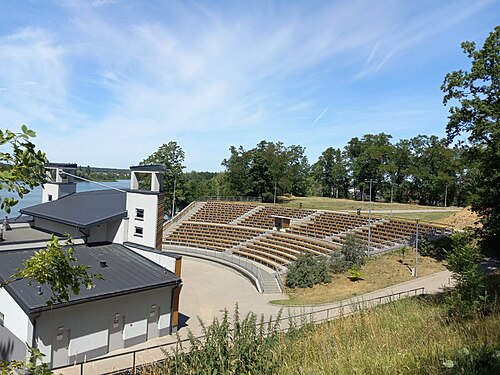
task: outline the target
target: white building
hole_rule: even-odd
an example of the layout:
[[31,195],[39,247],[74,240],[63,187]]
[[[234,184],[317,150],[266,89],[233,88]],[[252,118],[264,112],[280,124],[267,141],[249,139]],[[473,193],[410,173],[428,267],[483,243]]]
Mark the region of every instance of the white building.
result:
[[[44,360],[53,367],[57,367],[102,355],[114,350],[131,346],[155,337],[171,334],[177,331],[180,289],[181,257],[160,251],[163,217],[162,172],[159,166],[145,166],[131,167],[131,189],[127,191],[110,190],[76,193],[76,186],[71,175],[77,165],[65,164],[48,164],[48,170],[51,174],[51,181],[44,186],[43,203],[20,211],[25,215],[30,215],[30,227],[45,232],[60,235],[67,233],[80,240],[81,244],[75,246],[75,254],[79,263],[90,266],[89,272],[102,274],[105,280],[95,280],[95,288],[88,290],[84,288],[68,302],[51,306],[45,305],[51,296],[50,289],[45,286],[31,285],[25,280],[16,281],[0,290],[0,358],[11,360],[25,358],[27,344],[38,347],[45,356]],[[37,248],[29,241],[11,250],[0,249],[0,278],[8,279]],[[145,176],[152,183],[149,190],[139,190],[140,179]]]

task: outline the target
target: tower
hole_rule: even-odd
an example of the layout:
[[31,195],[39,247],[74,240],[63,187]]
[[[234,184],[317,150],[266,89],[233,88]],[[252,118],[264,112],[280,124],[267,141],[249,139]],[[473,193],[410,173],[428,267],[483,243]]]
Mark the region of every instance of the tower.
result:
[[65,173],[75,174],[77,169],[77,164],[61,163],[49,163],[46,165],[47,181],[43,186],[42,203],[53,201],[61,198],[65,196],[76,192],[76,184],[74,181],[74,177]]
[[[142,165],[130,167],[131,173],[131,184],[130,191],[127,192],[126,205],[128,216],[128,223],[127,240],[128,242],[159,250],[161,250],[165,207],[165,194],[162,192],[164,171],[162,166],[158,165]],[[145,187],[149,184],[149,188]]]

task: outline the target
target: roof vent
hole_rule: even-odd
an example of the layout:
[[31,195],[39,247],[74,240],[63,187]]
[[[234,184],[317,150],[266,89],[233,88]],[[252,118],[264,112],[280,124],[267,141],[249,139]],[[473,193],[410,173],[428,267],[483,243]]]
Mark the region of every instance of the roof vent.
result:
[[39,284],[39,286],[37,286],[37,295],[42,295],[43,293],[42,288]]
[[101,260],[100,263],[100,267],[102,268],[106,268],[107,266],[107,262],[105,260]]

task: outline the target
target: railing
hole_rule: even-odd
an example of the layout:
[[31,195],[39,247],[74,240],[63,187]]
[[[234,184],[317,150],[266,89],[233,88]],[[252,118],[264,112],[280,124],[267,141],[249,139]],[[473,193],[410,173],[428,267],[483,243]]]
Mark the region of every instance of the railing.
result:
[[[178,344],[190,342],[188,337],[187,339],[175,340],[142,349],[89,360],[88,361],[70,366],[58,367],[53,369],[59,374],[67,375],[78,374],[82,375],[99,373],[106,374],[128,373],[135,374],[138,368],[142,366],[154,364],[165,360],[165,350],[171,349],[175,348]],[[398,300],[402,298],[424,294],[425,288],[421,287],[408,290],[376,297],[366,300],[361,300],[355,301],[345,304],[340,304],[333,307],[310,311],[284,317],[279,319],[269,320],[272,324],[276,323],[281,327],[281,331],[286,332],[290,326],[282,326],[283,323],[307,322],[314,323],[320,323],[348,315],[382,304]],[[204,334],[196,337],[198,339],[204,339]]]
[[[262,276],[260,268],[253,264],[249,261],[241,257],[232,254],[225,251],[219,251],[206,249],[198,247],[196,248],[190,248],[186,246],[179,246],[182,252],[192,253],[193,255],[200,254],[204,255],[210,258],[222,259],[227,262],[237,265],[250,273],[257,279],[259,292],[263,292],[264,285]],[[169,245],[168,241],[164,241],[163,244],[165,245]],[[177,246],[179,245],[171,244],[171,246]]]
[[195,200],[198,201],[224,201],[243,202],[262,202],[262,200],[260,197],[242,196],[203,196],[205,197],[200,197]]

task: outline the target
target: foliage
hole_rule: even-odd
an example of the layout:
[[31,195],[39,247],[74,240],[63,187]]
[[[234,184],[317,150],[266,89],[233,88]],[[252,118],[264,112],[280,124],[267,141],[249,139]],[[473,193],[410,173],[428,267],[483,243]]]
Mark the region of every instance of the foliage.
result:
[[329,147],[319,157],[318,162],[313,165],[312,169],[316,180],[320,182],[323,192],[323,196],[348,198],[348,194],[349,180],[346,156],[340,149],[336,149]]
[[345,241],[340,251],[332,253],[329,258],[328,263],[330,271],[334,273],[342,273],[350,269],[359,269],[365,264],[367,256],[367,248],[363,241],[361,241],[353,232],[346,235]]
[[50,371],[46,363],[40,363],[45,355],[37,348],[33,348],[28,345],[27,348],[29,354],[25,360],[17,361],[10,361],[0,360],[0,375],[8,375],[21,373],[25,373],[35,375],[49,375],[53,373]]
[[366,276],[364,274],[360,272],[360,268],[358,266],[354,265],[348,270],[349,274],[349,278],[351,281],[355,281],[364,280],[362,279]]
[[500,103],[499,99],[500,85],[500,26],[496,26],[486,39],[481,49],[477,50],[474,42],[463,42],[461,46],[464,52],[471,61],[471,67],[469,71],[461,70],[451,72],[446,75],[441,89],[444,93],[443,104],[453,103],[449,109],[450,115],[446,130],[450,142],[458,139],[467,159],[472,167],[476,178],[470,183],[473,189],[472,202],[472,210],[480,215],[483,226],[481,232],[485,239],[485,243],[498,251],[500,227],[500,177]]
[[78,166],[76,173],[77,176],[94,181],[113,181],[129,179],[130,178],[130,174],[129,170],[116,169],[110,168],[100,168],[92,167],[88,166],[82,169],[82,166]]
[[331,283],[331,276],[328,270],[328,266],[326,258],[321,256],[317,257],[308,253],[299,255],[296,260],[289,265],[286,277],[286,285],[291,288],[309,288],[319,283]]
[[161,145],[158,150],[140,162],[140,165],[148,165],[153,164],[162,166],[165,173],[164,178],[164,191],[165,195],[167,212],[171,212],[172,208],[173,192],[175,183],[176,197],[175,206],[181,208],[185,206],[190,202],[186,202],[185,183],[183,175],[185,154],[182,148],[174,141],[169,141],[169,142]]
[[236,305],[233,323],[229,319],[227,309],[220,319],[215,318],[211,324],[207,326],[200,320],[202,328],[203,338],[196,337],[190,332],[188,338],[189,353],[185,352],[180,340],[177,347],[172,353],[164,352],[168,359],[161,368],[161,374],[275,374],[280,366],[280,360],[275,351],[281,340],[279,323],[265,322],[262,315],[259,321],[254,313],[248,313],[244,318],[240,320],[238,308]]
[[82,285],[89,289],[93,287],[93,278],[103,280],[102,275],[96,274],[90,274],[87,272],[88,266],[80,265],[76,264],[72,239],[68,236],[64,244],[60,244],[58,239],[52,234],[52,239],[47,242],[46,248],[34,252],[33,256],[23,262],[23,268],[19,269],[10,279],[0,283],[0,288],[20,279],[28,279],[30,285],[35,282],[41,285],[46,283],[51,289],[52,295],[47,304],[62,303],[70,300],[70,291],[75,295],[79,294]]
[[[22,131],[19,133],[15,133],[8,130],[0,130],[0,146],[8,145],[11,151],[5,152],[0,152],[0,190],[4,190],[17,193],[18,197],[21,198],[35,187],[44,183],[46,177],[44,165],[48,162],[44,153],[36,150],[35,145],[29,140],[37,135],[33,130],[28,129],[26,125],[22,125]],[[18,199],[5,197],[1,199],[0,208],[10,213],[11,207],[18,203]]]
[[479,251],[476,246],[472,243],[470,234],[466,232],[456,232],[452,238],[452,249],[448,256],[448,264],[447,268],[452,272],[452,276],[456,283],[454,288],[449,295],[447,299],[448,307],[448,314],[453,317],[464,318],[469,318],[486,311],[488,304],[488,299],[485,290],[485,277],[479,266],[481,256]]
[[257,196],[268,202],[273,201],[275,187],[278,196],[287,193],[295,195],[304,195],[306,191],[306,180],[309,173],[309,166],[304,147],[295,145],[287,146],[280,142],[275,143],[262,140],[256,147],[250,150],[246,150],[241,146],[237,147],[230,146],[230,157],[223,160],[222,164],[226,169],[227,182],[234,195],[249,196]]

